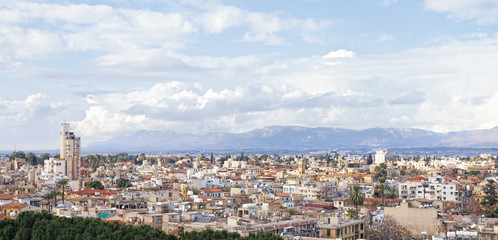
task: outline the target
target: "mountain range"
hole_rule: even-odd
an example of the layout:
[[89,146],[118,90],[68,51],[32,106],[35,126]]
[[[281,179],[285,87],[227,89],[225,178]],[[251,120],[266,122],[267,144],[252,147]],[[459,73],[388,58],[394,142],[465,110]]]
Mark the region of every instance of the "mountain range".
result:
[[470,148],[498,148],[498,126],[490,129],[462,131],[445,133],[438,133],[419,129],[393,128],[375,128],[360,130],[321,127],[315,128],[292,126],[272,126],[241,133],[210,133],[202,135],[188,134],[182,134],[171,131],[139,131],[131,135],[115,137],[107,141],[89,144],[86,149],[90,151],[163,151],[196,150],[250,149],[294,149],[298,150],[307,149],[341,149],[364,148],[422,148],[426,147],[433,148],[439,147]]

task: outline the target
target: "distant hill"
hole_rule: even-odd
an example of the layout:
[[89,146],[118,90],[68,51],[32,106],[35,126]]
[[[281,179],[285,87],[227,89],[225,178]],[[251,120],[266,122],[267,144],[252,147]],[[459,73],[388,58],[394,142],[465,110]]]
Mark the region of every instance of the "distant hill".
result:
[[233,149],[314,149],[381,148],[420,148],[427,147],[431,148],[442,147],[489,148],[498,148],[498,127],[490,129],[452,132],[448,133],[438,133],[417,129],[385,128],[374,128],[357,131],[348,129],[319,127],[313,128],[290,126],[272,126],[241,133],[209,133],[204,135],[182,134],[170,131],[140,131],[128,136],[116,137],[104,142],[94,143],[86,147],[86,151],[160,151],[183,150],[210,150]]

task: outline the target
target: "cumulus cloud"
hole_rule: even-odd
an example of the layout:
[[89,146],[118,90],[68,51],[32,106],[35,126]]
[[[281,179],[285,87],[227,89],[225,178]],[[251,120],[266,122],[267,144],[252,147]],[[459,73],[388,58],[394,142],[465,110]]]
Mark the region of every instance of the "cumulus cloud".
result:
[[475,20],[479,24],[494,24],[498,23],[498,2],[494,0],[425,0],[425,8],[433,11],[443,13],[447,13],[449,18],[456,20]]
[[342,58],[352,58],[356,56],[355,52],[346,50],[344,49],[340,49],[336,51],[332,51],[322,57],[325,59],[329,59]]
[[338,113],[352,107],[358,108],[369,107],[369,103],[375,101],[372,97],[356,95],[353,93],[347,94],[331,91],[324,94],[310,94],[296,89],[283,86],[263,85],[258,87],[246,85],[230,89],[217,90],[199,88],[193,84],[177,82],[169,82],[156,85],[148,89],[121,94],[101,94],[87,99],[90,106],[86,113],[85,119],[78,123],[78,130],[87,135],[127,133],[132,129],[168,129],[189,132],[224,131],[244,131],[266,126],[271,123],[278,125],[285,125],[289,124],[309,126],[314,124],[327,125],[333,124],[339,117]]
[[[15,144],[20,150],[32,150],[33,146],[37,148],[52,149],[56,148],[56,144],[59,124],[64,120],[63,116],[70,104],[50,97],[44,93],[36,93],[28,96],[24,99],[20,100],[7,100],[0,98],[0,124],[2,127],[2,133],[0,137],[0,149],[13,149]],[[47,136],[54,135],[53,141],[47,141]]]
[[275,13],[253,12],[244,10],[233,6],[229,6],[216,2],[210,2],[209,4],[194,2],[193,5],[202,9],[207,9],[207,11],[197,18],[199,25],[202,25],[204,30],[210,33],[214,33],[218,34],[230,28],[245,26],[249,29],[244,33],[243,40],[250,42],[261,42],[268,45],[277,45],[286,44],[286,41],[279,35],[290,32],[298,32],[298,36],[308,42],[321,42],[320,32],[331,24],[329,21],[316,21],[312,19],[303,19],[287,17],[282,17]]

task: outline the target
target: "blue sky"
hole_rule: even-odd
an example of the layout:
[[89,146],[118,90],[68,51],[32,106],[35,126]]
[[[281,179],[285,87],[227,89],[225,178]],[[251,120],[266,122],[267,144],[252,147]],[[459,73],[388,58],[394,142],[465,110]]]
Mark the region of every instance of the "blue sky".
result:
[[439,132],[491,128],[498,125],[498,34],[498,2],[489,0],[390,0],[368,1],[289,0],[259,1],[140,0],[75,1],[1,1],[0,9],[0,150],[26,149],[56,149],[59,125],[63,121],[70,122],[75,133],[81,136],[84,144],[130,134],[140,130],[170,130],[185,133],[240,132],[272,125],[295,125],[311,127],[336,127],[356,129],[379,127],[419,128]]

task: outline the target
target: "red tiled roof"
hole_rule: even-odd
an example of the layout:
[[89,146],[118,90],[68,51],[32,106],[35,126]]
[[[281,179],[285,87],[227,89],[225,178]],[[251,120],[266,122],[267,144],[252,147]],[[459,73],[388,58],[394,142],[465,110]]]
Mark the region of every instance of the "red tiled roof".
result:
[[28,198],[30,196],[24,195],[16,195],[6,194],[2,194],[1,196],[0,194],[0,199],[12,199],[16,198],[20,199],[24,198]]
[[2,206],[3,209],[7,208],[12,209],[21,209],[26,207],[29,206],[28,204],[13,202]]
[[71,194],[86,195],[95,195],[104,194],[109,195],[118,194],[115,192],[111,192],[103,190],[97,189],[88,188],[84,188],[84,190],[79,191],[75,191],[71,192]]
[[421,176],[418,176],[404,180],[406,181],[410,181],[414,182],[421,181],[428,181],[428,178]]
[[319,204],[309,203],[304,205],[307,207],[316,208],[332,209],[336,208],[334,207],[329,205]]
[[201,189],[201,191],[206,192],[222,192],[220,189],[216,188],[203,188],[205,189]]
[[289,193],[277,193],[276,195],[280,197],[289,197],[290,196]]

